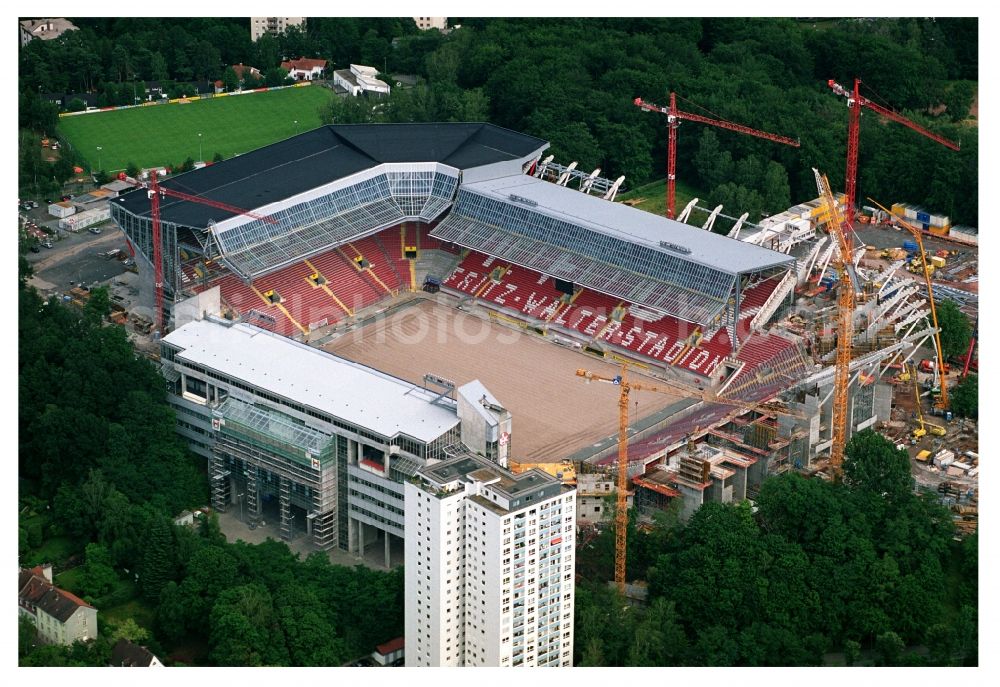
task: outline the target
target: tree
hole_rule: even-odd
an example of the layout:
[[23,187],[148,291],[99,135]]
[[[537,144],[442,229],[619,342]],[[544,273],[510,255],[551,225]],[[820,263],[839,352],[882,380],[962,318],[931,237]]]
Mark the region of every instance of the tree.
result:
[[972,330],[968,317],[960,311],[953,301],[943,299],[937,303],[936,311],[939,326],[942,351],[946,358],[961,356],[965,354],[968,348]]
[[23,658],[29,654],[37,645],[37,630],[35,625],[28,617],[21,615],[18,622],[18,654],[19,658]]
[[876,639],[877,664],[884,666],[893,666],[900,665],[900,660],[905,649],[905,645],[901,638],[894,632],[889,631],[879,635]]
[[224,70],[222,79],[224,86],[226,92],[231,92],[236,90],[239,86],[239,78],[232,66],[229,66]]
[[87,106],[85,102],[78,98],[73,98],[67,105],[67,111],[72,112],[80,112],[85,110]]
[[127,164],[125,172],[127,176],[133,179],[138,177],[140,170],[138,166],[134,162],[130,161]]
[[288,661],[284,642],[277,630],[276,618],[271,596],[266,588],[258,583],[233,587],[221,594],[212,609],[210,617],[210,629],[211,657],[218,666],[249,666],[280,665]]
[[141,645],[149,639],[150,635],[148,630],[138,625],[134,619],[129,617],[114,626],[110,636],[110,641],[114,643],[121,639],[124,639]]
[[704,187],[708,189],[713,189],[731,179],[734,167],[730,151],[723,151],[717,134],[712,128],[705,128],[699,138],[698,148],[692,160],[694,168]]
[[99,287],[91,290],[90,295],[84,308],[84,318],[93,324],[100,324],[110,313],[110,296],[107,287]]
[[174,566],[175,546],[171,523],[165,516],[153,518],[149,526],[147,538],[144,544],[142,557],[139,573],[139,582],[144,597],[150,600],[156,601],[165,584],[174,577],[175,571]]
[[118,579],[117,575],[114,570],[111,556],[107,548],[100,544],[87,544],[85,551],[85,563],[82,567],[82,573],[80,583],[81,590],[84,595],[94,598],[104,595],[113,589]]
[[845,480],[851,487],[891,499],[899,499],[912,494],[913,482],[908,454],[903,450],[897,449],[893,443],[885,437],[870,429],[857,433],[852,437],[845,448],[845,456],[843,466]]
[[847,640],[844,644],[844,648],[845,662],[847,666],[854,666],[860,657],[861,644],[854,640]]
[[772,160],[768,162],[763,181],[762,192],[764,208],[768,213],[778,213],[791,205],[791,198],[787,170],[780,164]]
[[949,392],[949,397],[951,408],[957,416],[969,418],[978,418],[978,374],[971,373]]
[[275,67],[264,71],[264,77],[265,85],[269,87],[281,86],[292,82],[288,75],[288,71],[279,67]]
[[214,153],[213,158],[213,162],[220,162],[224,160],[224,159],[223,155],[219,152],[218,151]]

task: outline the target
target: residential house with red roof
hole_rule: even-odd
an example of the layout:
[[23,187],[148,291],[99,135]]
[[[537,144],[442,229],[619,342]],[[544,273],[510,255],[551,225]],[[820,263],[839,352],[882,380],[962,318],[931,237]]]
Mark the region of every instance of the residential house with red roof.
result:
[[28,569],[21,569],[19,575],[19,611],[20,615],[30,618],[37,628],[38,636],[45,642],[65,645],[96,638],[98,633],[97,620],[97,609],[71,593],[54,586],[52,582],[52,565],[46,565]]
[[280,65],[281,68],[286,70],[295,81],[310,80],[321,78],[323,72],[326,68],[327,60],[305,58],[283,61]]

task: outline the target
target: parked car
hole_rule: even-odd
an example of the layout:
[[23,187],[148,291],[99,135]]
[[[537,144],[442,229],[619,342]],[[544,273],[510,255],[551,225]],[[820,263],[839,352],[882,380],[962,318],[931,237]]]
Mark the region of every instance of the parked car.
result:
[[91,233],[97,235],[101,234],[101,230],[102,231],[100,227],[91,227],[87,230]]
[[42,244],[45,248],[49,249],[53,249],[53,244],[51,240],[47,240],[42,243]]
[[30,248],[31,252],[35,253],[39,253],[40,249],[37,243],[31,243]]

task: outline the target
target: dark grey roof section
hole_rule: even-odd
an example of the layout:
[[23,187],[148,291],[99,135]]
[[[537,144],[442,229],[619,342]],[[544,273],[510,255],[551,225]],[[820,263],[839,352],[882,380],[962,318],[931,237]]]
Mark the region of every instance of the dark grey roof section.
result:
[[[383,163],[422,162],[440,162],[461,170],[525,157],[547,147],[546,141],[485,123],[404,123],[384,124],[327,125],[216,164],[165,180],[162,186],[251,211]],[[161,202],[161,218],[165,221],[196,228],[206,228],[210,221],[218,222],[235,215],[229,212],[193,202],[164,198]],[[136,215],[147,216],[151,210],[147,193],[140,189],[112,201]]]
[[56,619],[61,622],[66,622],[80,607],[91,607],[78,598],[71,594],[55,587],[51,587],[37,603],[37,607]]
[[149,667],[155,658],[155,655],[146,648],[130,641],[126,639],[119,639],[112,649],[111,658],[111,667]]

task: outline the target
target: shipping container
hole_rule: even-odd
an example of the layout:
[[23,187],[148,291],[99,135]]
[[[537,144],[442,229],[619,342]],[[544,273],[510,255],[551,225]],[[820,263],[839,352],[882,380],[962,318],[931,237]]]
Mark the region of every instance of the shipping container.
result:
[[951,467],[958,468],[963,471],[967,471],[974,466],[958,461],[954,461],[951,465]]
[[50,215],[60,218],[68,217],[76,212],[76,208],[74,204],[64,200],[63,202],[53,203],[48,206],[48,211]]
[[950,230],[950,226],[938,226],[930,225],[929,233],[935,236],[948,236]]
[[70,217],[64,218],[59,220],[59,228],[75,232],[101,223],[110,219],[110,209],[107,207],[85,211]]
[[955,225],[951,227],[949,235],[953,240],[971,245],[978,245],[978,228],[961,225]]
[[975,462],[977,462],[979,458],[978,453],[975,452],[970,450],[971,451],[965,451],[963,455],[971,459]]
[[931,214],[930,216],[929,223],[934,227],[942,227],[950,225],[950,218],[947,216]]
[[915,458],[917,461],[926,463],[929,460],[931,453],[929,450],[922,450],[917,454]]
[[919,222],[929,224],[930,222],[930,216],[928,212],[920,211],[916,213],[916,218]]
[[909,253],[916,253],[918,250],[918,245],[915,241],[907,240],[902,244],[902,248]]
[[931,259],[931,263],[935,268],[940,269],[944,268],[946,264],[945,258],[938,256],[933,256]]

